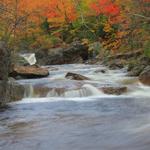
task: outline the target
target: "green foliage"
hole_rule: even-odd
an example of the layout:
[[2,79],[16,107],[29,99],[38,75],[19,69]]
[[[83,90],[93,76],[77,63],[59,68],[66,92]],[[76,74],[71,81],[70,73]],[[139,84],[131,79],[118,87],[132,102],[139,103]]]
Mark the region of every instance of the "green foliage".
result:
[[46,18],[41,25],[41,29],[46,33],[49,33],[49,28],[50,24],[47,19],[48,18]]
[[144,52],[146,56],[150,57],[150,41],[147,41],[144,45]]
[[114,33],[118,28],[117,24],[112,27],[112,31],[108,33],[104,30],[105,25],[108,21],[108,18],[106,16],[102,15],[101,15],[97,17],[92,16],[84,18],[84,22],[82,22],[81,18],[78,19],[71,24],[62,28],[61,33],[60,31],[62,38],[63,36],[63,40],[68,42],[68,41],[70,42],[77,38],[81,40],[84,39],[88,39],[88,40],[93,42],[99,39],[100,38],[104,38],[109,35],[114,36]]

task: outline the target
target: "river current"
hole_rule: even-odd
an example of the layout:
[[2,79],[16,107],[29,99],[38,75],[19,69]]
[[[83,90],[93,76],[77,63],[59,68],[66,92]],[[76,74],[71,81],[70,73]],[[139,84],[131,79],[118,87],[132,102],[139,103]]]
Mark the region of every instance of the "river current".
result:
[[[19,80],[18,82],[25,86],[26,91],[23,99],[14,103],[10,103],[7,109],[1,110],[0,115],[0,150],[150,150],[150,87],[145,86],[140,83],[136,77],[128,77],[126,69],[116,70],[110,70],[106,67],[99,65],[69,64],[71,65],[67,65],[47,66],[50,71],[49,77],[41,79]],[[129,88],[127,92],[121,95],[105,95],[101,89],[103,87],[125,87]],[[66,79],[65,75],[69,72],[77,73],[88,77],[92,80],[84,81],[78,81]]]

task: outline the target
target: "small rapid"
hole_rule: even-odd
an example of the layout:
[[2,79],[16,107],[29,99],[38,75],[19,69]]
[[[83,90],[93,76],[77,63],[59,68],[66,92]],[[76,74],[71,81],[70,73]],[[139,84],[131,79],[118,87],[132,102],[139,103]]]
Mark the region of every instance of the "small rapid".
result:
[[[138,79],[135,77],[131,77],[127,76],[127,72],[126,69],[116,70],[109,70],[108,68],[101,65],[92,65],[74,64],[76,65],[70,64],[72,65],[48,66],[46,67],[49,68],[50,73],[49,77],[41,79],[20,80],[18,81],[19,83],[24,85],[26,90],[24,97],[24,99],[37,98],[49,98],[57,98],[55,99],[62,98],[62,100],[64,100],[63,98],[80,98],[105,97],[129,97],[133,98],[137,97],[150,97],[149,91],[150,87],[144,85],[140,83]],[[104,93],[102,89],[102,88],[106,87],[104,88],[111,87],[115,87],[113,88],[121,87],[125,87],[127,88],[127,92],[123,93],[119,96],[114,94],[110,95]],[[82,81],[66,79],[65,76],[68,72],[71,72],[86,76],[87,77],[91,79]]]
[[[127,76],[127,72],[126,68],[119,70],[111,70],[104,66],[100,65],[71,64],[69,65],[43,66],[49,69],[50,74],[47,78],[37,79],[18,80],[18,82],[25,87],[25,91],[24,98],[20,101],[8,104],[8,108],[0,111],[0,150],[19,150],[17,149],[26,150],[117,150],[115,149],[124,150],[150,150],[150,101],[150,87],[141,84],[137,78]],[[121,95],[113,94],[106,94],[103,90],[104,87],[111,87],[115,88],[122,87],[126,87],[127,91],[120,94]],[[79,74],[87,77],[91,80],[76,80],[66,79],[65,77],[68,72]]]

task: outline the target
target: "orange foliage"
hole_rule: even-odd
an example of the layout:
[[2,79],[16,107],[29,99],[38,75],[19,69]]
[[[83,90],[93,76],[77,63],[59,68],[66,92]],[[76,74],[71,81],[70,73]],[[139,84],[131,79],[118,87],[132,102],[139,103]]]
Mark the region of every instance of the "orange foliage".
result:
[[73,0],[52,0],[47,3],[48,4],[46,12],[46,14],[45,14],[47,18],[48,18],[50,22],[56,22],[69,23],[73,21],[77,18],[77,15],[75,7],[72,1]]
[[103,14],[109,16],[115,16],[120,14],[120,10],[118,6],[110,0],[98,0],[95,2],[91,3],[91,8],[95,11],[97,15]]

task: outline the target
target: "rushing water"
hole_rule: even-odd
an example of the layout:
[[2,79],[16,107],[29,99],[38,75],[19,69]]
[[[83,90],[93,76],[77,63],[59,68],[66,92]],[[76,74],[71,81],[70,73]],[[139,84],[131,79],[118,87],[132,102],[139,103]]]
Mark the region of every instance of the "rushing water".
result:
[[[62,65],[60,66],[49,66],[50,74],[49,78],[29,80],[23,80],[17,81],[25,86],[26,90],[24,98],[19,102],[10,104],[8,108],[0,112],[0,150],[77,150],[150,150],[150,93],[149,95],[150,88],[139,83],[138,78],[128,77],[125,69],[119,70],[109,70],[105,67],[98,65]],[[106,95],[101,91],[101,87],[106,87],[109,86],[117,87],[124,86],[128,87],[128,92],[119,96],[113,95]],[[92,79],[88,81],[77,81],[65,79],[66,72],[72,72],[84,75]],[[105,74],[101,72],[101,70],[105,70]]]

